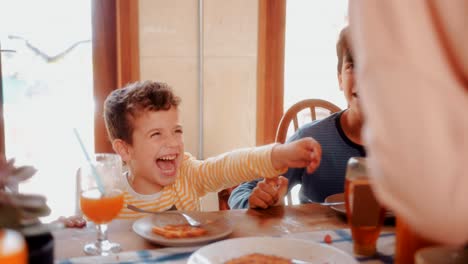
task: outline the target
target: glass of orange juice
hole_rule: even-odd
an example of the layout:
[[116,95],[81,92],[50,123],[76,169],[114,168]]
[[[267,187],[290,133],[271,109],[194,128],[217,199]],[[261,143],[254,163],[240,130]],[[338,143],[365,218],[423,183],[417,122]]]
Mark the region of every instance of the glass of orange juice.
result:
[[366,166],[364,158],[353,157],[348,162],[345,180],[345,204],[348,223],[350,227],[352,235],[354,253],[359,255],[370,256],[375,255],[377,251],[376,245],[384,220],[385,214],[385,210],[377,201],[371,188],[367,174]]
[[118,243],[110,242],[107,238],[107,224],[119,215],[124,203],[123,193],[121,189],[122,163],[120,156],[113,154],[101,153],[103,154],[96,154],[92,157],[90,162],[80,168],[80,177],[79,181],[80,195],[80,207],[83,214],[88,220],[94,222],[97,230],[97,241],[84,245],[84,251],[89,255],[102,255],[104,256],[121,251],[121,247]]

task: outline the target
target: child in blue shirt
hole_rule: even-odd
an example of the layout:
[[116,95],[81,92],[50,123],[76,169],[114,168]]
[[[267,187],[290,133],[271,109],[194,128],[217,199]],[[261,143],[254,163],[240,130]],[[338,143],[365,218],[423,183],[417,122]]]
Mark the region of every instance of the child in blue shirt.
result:
[[294,141],[306,137],[312,137],[321,144],[322,150],[321,164],[312,174],[308,174],[304,168],[290,168],[286,174],[275,179],[257,180],[241,184],[230,194],[229,205],[232,209],[241,208],[264,208],[282,203],[285,194],[296,184],[302,184],[299,198],[302,204],[310,200],[320,202],[330,195],[344,192],[344,180],[347,161],[351,157],[360,157],[365,156],[365,151],[361,143],[361,130],[363,122],[357,91],[354,82],[353,61],[351,51],[346,40],[347,27],[341,31],[337,45],[338,64],[337,68],[339,85],[345,96],[348,103],[348,108],[342,112],[336,113],[322,120],[314,121],[301,127],[287,142]]

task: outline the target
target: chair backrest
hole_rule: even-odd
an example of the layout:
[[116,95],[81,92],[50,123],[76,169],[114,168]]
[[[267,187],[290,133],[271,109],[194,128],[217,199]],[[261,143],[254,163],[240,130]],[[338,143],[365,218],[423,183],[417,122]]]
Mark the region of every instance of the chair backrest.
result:
[[[284,143],[289,135],[297,131],[300,126],[306,123],[319,119],[326,117],[334,113],[341,111],[339,107],[330,102],[324,100],[318,99],[306,99],[296,103],[289,108],[284,114],[279,123],[276,134],[275,141],[280,143]],[[287,196],[287,204],[290,205],[292,204],[292,193],[291,189]],[[293,125],[293,130],[290,129],[292,123]]]
[[299,114],[304,110],[309,110],[309,115],[304,115],[303,117],[311,116],[307,122],[323,118],[333,113],[341,111],[339,107],[330,102],[320,99],[306,99],[296,103],[289,108],[284,114],[281,119],[277,129],[275,140],[277,142],[283,143],[286,141],[288,134],[291,123],[292,121],[294,130],[293,132],[297,131],[301,124],[306,123],[306,122],[300,123],[301,120]]
[[80,203],[81,185],[81,170],[79,167],[76,172],[75,181],[76,181],[75,196],[75,215],[78,216],[82,216],[82,212],[80,207]]

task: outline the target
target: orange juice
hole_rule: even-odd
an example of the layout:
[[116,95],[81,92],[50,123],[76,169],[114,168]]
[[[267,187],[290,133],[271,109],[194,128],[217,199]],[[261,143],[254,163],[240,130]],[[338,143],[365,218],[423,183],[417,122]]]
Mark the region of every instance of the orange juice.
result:
[[103,198],[98,189],[92,189],[87,191],[82,192],[80,199],[80,203],[81,209],[83,213],[86,217],[92,221],[97,224],[104,224],[109,222],[116,217],[117,217],[123,207],[124,199],[123,193],[119,190],[113,190],[109,192]]
[[26,264],[28,260],[27,259],[27,249],[26,244],[22,236],[18,232],[10,230],[4,229],[0,229],[0,263],[19,264]]
[[358,178],[352,179],[346,178],[345,183],[345,202],[347,218],[352,234],[354,253],[359,255],[370,256],[376,254],[376,243],[378,238],[384,221],[385,211],[377,202],[374,196],[367,178]]
[[436,243],[424,238],[412,231],[410,227],[400,218],[402,217],[396,217],[396,234],[395,257],[395,264],[410,264],[414,263],[414,256],[417,251],[422,248],[436,245]]

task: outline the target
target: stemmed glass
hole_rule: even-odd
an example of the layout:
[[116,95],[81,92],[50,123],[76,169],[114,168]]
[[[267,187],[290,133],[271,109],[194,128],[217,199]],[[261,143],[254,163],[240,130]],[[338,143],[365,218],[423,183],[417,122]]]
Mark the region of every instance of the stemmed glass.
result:
[[121,252],[120,244],[111,242],[107,238],[107,224],[117,217],[123,207],[124,201],[123,193],[121,189],[122,163],[120,156],[114,154],[100,153],[90,157],[89,162],[80,168],[80,178],[79,182],[80,196],[80,208],[85,217],[90,221],[94,222],[97,230],[97,241],[84,245],[84,251],[89,255],[100,255],[105,256],[114,253]]

